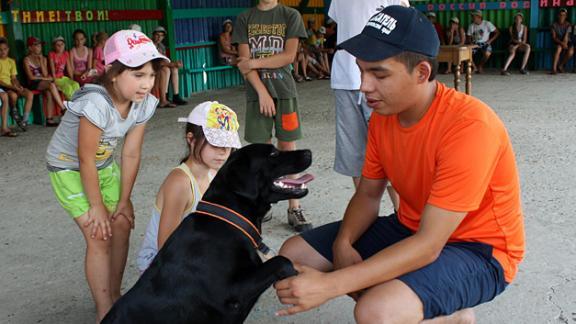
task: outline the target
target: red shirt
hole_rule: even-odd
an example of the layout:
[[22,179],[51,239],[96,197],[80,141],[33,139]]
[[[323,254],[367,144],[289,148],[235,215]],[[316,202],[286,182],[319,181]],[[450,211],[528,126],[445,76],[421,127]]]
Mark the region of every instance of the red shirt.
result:
[[54,69],[55,67],[54,76],[56,78],[60,78],[64,76],[65,74],[66,69],[66,65],[68,61],[69,56],[69,52],[65,51],[61,54],[56,54],[58,53],[52,51],[48,53],[50,58],[54,63]]

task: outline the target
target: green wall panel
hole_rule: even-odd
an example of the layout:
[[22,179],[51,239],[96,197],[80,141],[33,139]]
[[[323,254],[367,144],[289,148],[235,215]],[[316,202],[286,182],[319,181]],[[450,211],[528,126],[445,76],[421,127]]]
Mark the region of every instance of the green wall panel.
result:
[[183,48],[176,50],[176,57],[183,62],[185,68],[180,71],[180,76],[181,92],[183,96],[188,97],[193,93],[216,89],[226,88],[240,85],[244,83],[243,78],[236,67],[224,66],[218,64],[217,57],[217,47],[213,44],[205,44],[201,47]]

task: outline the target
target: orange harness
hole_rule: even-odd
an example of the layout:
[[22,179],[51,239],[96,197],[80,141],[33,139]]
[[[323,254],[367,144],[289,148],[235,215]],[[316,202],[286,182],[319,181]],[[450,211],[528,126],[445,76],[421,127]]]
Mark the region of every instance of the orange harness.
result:
[[243,216],[233,210],[221,205],[202,200],[197,204],[196,213],[212,217],[218,219],[227,223],[234,227],[244,234],[251,242],[254,248],[265,254],[266,254],[271,250],[263,242],[260,232],[253,223]]

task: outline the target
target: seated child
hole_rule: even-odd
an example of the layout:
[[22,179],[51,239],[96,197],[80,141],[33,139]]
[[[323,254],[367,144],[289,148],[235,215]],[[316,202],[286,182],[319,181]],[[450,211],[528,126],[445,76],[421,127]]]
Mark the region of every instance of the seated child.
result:
[[38,38],[30,36],[27,41],[28,49],[28,54],[24,59],[23,64],[24,70],[28,80],[30,90],[38,90],[43,92],[47,99],[46,116],[46,126],[50,127],[57,126],[58,122],[54,118],[56,114],[54,104],[55,102],[61,112],[65,108],[60,96],[60,94],[54,82],[54,78],[48,75],[47,60],[42,53],[42,43]]
[[93,60],[92,56],[93,56],[92,50],[86,46],[87,37],[85,32],[81,29],[78,29],[73,32],[74,45],[70,51],[70,58],[69,58],[72,69],[73,79],[81,85],[93,82],[93,77],[97,74],[96,70],[92,68]]
[[55,83],[58,88],[64,95],[67,100],[71,99],[73,95],[80,87],[79,83],[70,78],[74,76],[72,66],[69,57],[69,52],[65,50],[65,39],[61,36],[57,36],[52,40],[53,51],[49,52],[49,61],[50,71]]
[[[17,78],[17,72],[15,60],[9,57],[9,51],[10,49],[6,38],[2,37],[0,39],[0,89],[1,89],[8,93],[10,110],[12,117],[18,126],[24,131],[26,131],[33,102],[33,93],[21,85]],[[20,116],[16,105],[18,97],[25,97],[24,116]]]
[[12,132],[12,131],[8,126],[8,117],[9,109],[8,96],[6,92],[4,90],[0,89],[0,93],[1,113],[2,125],[1,127],[0,136],[7,137],[16,137],[19,135],[16,133]]
[[236,65],[238,56],[238,51],[236,47],[231,43],[231,36],[233,29],[232,20],[226,19],[223,23],[223,32],[219,35],[218,44],[219,54],[222,65]]
[[[313,80],[307,74],[307,67],[308,63],[307,59],[307,55],[304,49],[303,40],[299,40],[298,49],[295,59],[293,63],[293,74],[295,81],[299,83],[305,80],[309,81]],[[301,69],[302,74],[299,73]]]
[[159,250],[180,223],[184,217],[195,210],[197,205],[208,186],[214,175],[212,172],[219,169],[225,162],[233,149],[241,148],[241,144],[238,133],[239,126],[235,112],[226,106],[215,101],[209,101],[200,104],[191,111],[187,118],[179,118],[178,122],[186,122],[185,138],[187,154],[179,166],[173,169],[163,182],[156,197],[151,219],[148,224],[143,242],[137,258],[138,268],[142,273],[147,269]]
[[[163,67],[160,74],[157,79],[157,87],[159,87],[160,94],[160,98],[159,108],[175,107],[175,105],[185,105],[188,103],[179,96],[179,69],[183,67],[182,61],[172,61],[163,63]],[[165,55],[167,54],[165,45],[162,42],[166,35],[166,30],[161,26],[157,26],[152,35],[152,39],[158,50],[161,54]],[[171,101],[167,99],[168,86],[171,81],[174,95]]]
[[93,39],[94,44],[93,49],[93,62],[92,66],[96,71],[96,75],[99,76],[104,74],[105,70],[104,56],[103,49],[107,39],[108,39],[108,34],[105,32],[98,32],[94,34]]
[[316,46],[315,44],[316,52],[316,57],[322,67],[324,71],[327,71],[326,76],[329,76],[331,70],[329,61],[328,54],[331,51],[325,47],[326,39],[325,37],[326,33],[326,28],[322,25],[316,32]]

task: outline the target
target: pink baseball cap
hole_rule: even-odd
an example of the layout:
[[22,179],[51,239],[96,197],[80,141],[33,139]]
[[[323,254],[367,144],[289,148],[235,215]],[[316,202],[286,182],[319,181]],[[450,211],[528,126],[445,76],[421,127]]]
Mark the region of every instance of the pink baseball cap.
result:
[[130,67],[138,67],[152,60],[159,58],[170,61],[167,57],[159,53],[159,52],[151,39],[141,32],[133,30],[122,30],[113,34],[106,42],[103,50],[105,65],[110,64],[117,60],[123,64]]

